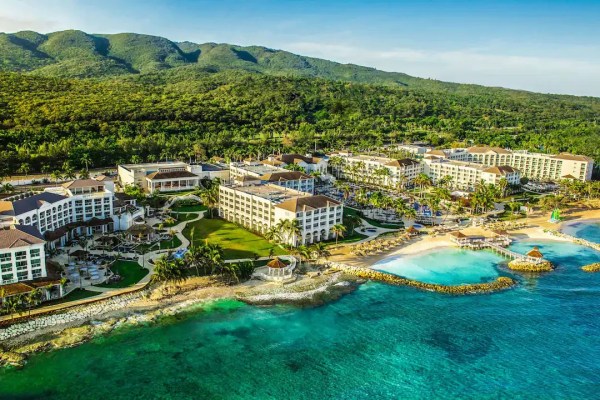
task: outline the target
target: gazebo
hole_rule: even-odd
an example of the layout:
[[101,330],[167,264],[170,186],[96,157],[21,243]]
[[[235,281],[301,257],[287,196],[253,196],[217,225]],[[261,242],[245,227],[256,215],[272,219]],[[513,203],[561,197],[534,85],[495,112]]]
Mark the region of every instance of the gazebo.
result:
[[273,277],[279,277],[283,278],[287,277],[291,277],[292,273],[292,269],[291,265],[287,265],[280,260],[280,259],[276,257],[267,263],[268,270],[267,275]]
[[532,250],[527,253],[527,256],[530,257],[535,258],[539,258],[539,259],[543,258],[543,254],[540,252],[538,247],[536,246],[534,246]]
[[134,224],[128,229],[127,229],[126,233],[128,236],[129,240],[134,241],[152,241],[155,236],[155,230],[151,227],[145,224]]

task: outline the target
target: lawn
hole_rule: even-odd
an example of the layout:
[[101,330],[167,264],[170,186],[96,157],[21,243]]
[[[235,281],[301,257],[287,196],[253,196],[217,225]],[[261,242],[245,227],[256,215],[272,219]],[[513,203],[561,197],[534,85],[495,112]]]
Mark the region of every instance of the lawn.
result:
[[137,262],[131,261],[118,260],[110,267],[114,274],[120,275],[123,279],[117,282],[100,284],[95,286],[107,288],[123,288],[131,286],[137,283],[148,274],[149,270],[140,266]]
[[189,213],[178,213],[176,214],[172,214],[172,216],[175,220],[176,221],[171,224],[165,223],[163,225],[164,228],[168,228],[179,224],[182,222],[191,220],[197,218],[198,216],[197,214]]
[[43,307],[53,305],[60,304],[68,302],[75,301],[91,297],[96,296],[100,294],[99,292],[95,292],[83,289],[75,289],[61,299],[54,300],[42,303],[40,306]]
[[168,240],[164,240],[158,243],[151,245],[147,245],[143,244],[138,246],[136,249],[139,253],[146,253],[151,251],[160,250],[179,248],[182,244],[181,240],[175,235],[172,239]]
[[[337,244],[349,243],[352,243],[357,242],[368,237],[367,235],[362,234],[357,231],[351,234],[349,232],[343,237],[340,236],[338,241]],[[335,239],[331,239],[324,242],[328,245],[334,245],[336,244],[336,240]]]
[[279,255],[288,254],[285,250],[269,242],[264,238],[230,222],[219,219],[202,219],[188,224],[183,232],[184,236],[191,241],[191,231],[194,227],[194,239],[193,243],[197,245],[202,243],[206,240],[210,243],[219,245],[223,247],[225,259],[234,259],[259,257],[268,256],[270,249],[274,249],[274,254]]
[[209,209],[205,206],[200,204],[196,205],[192,205],[176,206],[171,209],[174,212],[198,212],[207,210]]
[[384,223],[367,217],[361,216],[359,211],[355,209],[348,207],[344,207],[344,216],[353,215],[357,215],[368,223],[376,227],[384,228],[389,229],[399,229],[403,227],[403,225],[396,224],[390,223]]

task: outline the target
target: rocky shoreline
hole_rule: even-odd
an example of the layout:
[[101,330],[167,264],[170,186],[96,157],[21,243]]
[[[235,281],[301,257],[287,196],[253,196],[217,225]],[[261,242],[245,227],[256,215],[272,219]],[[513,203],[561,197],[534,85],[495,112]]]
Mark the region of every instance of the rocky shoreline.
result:
[[40,352],[50,351],[77,346],[98,336],[105,335],[120,327],[157,322],[163,318],[187,311],[192,307],[218,300],[233,299],[254,305],[264,305],[287,304],[299,306],[316,306],[337,299],[344,294],[355,290],[359,282],[356,278],[338,273],[303,279],[295,283],[279,287],[267,284],[227,286],[216,286],[214,281],[205,280],[199,287],[192,285],[186,292],[173,294],[165,298],[163,286],[104,300],[93,304],[78,306],[61,313],[43,316],[9,326],[0,331],[0,366],[22,367],[26,363],[28,356]]

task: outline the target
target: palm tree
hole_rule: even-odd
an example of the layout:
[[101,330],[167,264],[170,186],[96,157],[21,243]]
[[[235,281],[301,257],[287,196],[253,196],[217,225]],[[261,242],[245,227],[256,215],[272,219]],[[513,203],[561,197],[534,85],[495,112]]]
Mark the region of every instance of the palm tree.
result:
[[271,227],[265,232],[264,237],[269,241],[275,242],[277,243],[281,241],[281,235],[278,225],[277,227],[276,225]]
[[300,245],[296,250],[300,260],[300,265],[302,265],[302,263],[303,259],[307,260],[310,258],[311,254],[311,252],[308,246],[304,245]]
[[21,299],[17,296],[11,296],[7,298],[3,301],[4,310],[5,309],[7,313],[7,314],[11,314],[11,320],[14,318],[14,314],[19,308],[21,304]]
[[330,230],[335,235],[336,241],[336,245],[338,242],[338,238],[341,237],[339,236],[344,237],[344,233],[346,232],[347,228],[342,224],[336,224],[332,226]]
[[344,217],[344,224],[347,226],[351,227],[353,235],[355,232],[355,228],[361,225],[362,225],[362,220],[358,215],[354,214],[350,214]]
[[39,288],[35,288],[35,289],[28,293],[26,297],[26,303],[28,307],[29,312],[29,316],[31,316],[31,309],[33,306],[38,304],[41,299],[42,294],[40,289]]
[[92,162],[92,161],[89,154],[87,153],[83,153],[80,159],[80,162],[85,165],[85,170],[88,171],[89,171],[89,164],[93,163]]
[[498,182],[498,188],[500,192],[500,195],[503,199],[506,195],[506,190],[509,185],[509,184],[506,178],[504,177],[502,177]]
[[321,242],[319,242],[310,246],[310,248],[309,248],[314,259],[318,260],[317,261],[321,258],[327,259],[331,254],[327,249],[325,244]]
[[297,242],[297,238],[301,233],[300,222],[296,219],[283,219],[285,220],[280,220],[276,227],[281,233],[285,238],[285,243],[291,243],[292,246],[296,246]]
[[415,177],[414,182],[415,185],[419,186],[420,190],[420,197],[423,193],[423,189],[428,186],[429,186],[433,183],[432,182],[431,178],[427,175],[423,173],[420,173]]
[[63,175],[62,174],[59,170],[56,170],[51,173],[51,178],[57,183],[58,181],[63,179]]
[[25,174],[26,179],[30,170],[30,164],[28,163],[22,163],[16,172]]
[[183,269],[181,268],[181,264],[174,260],[170,260],[168,254],[163,254],[160,258],[155,261],[154,266],[154,273],[151,279],[154,282],[161,282],[165,284],[170,283],[180,283],[186,279]]

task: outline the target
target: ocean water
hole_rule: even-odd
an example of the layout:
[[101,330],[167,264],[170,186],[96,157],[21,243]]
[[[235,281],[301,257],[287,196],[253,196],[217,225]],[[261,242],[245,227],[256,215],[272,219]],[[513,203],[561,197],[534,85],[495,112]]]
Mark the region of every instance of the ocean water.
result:
[[593,221],[586,221],[569,223],[561,229],[565,233],[597,243],[600,243],[600,220],[595,220]]
[[385,259],[373,265],[375,269],[423,282],[452,285],[467,283],[476,283],[493,281],[498,275],[498,265],[508,260],[488,250],[480,251],[463,250],[455,248],[445,248],[443,249],[431,250],[420,254],[405,256],[396,256]]
[[600,274],[586,274],[578,267],[600,260],[600,253],[566,242],[518,242],[513,248],[522,252],[538,244],[544,254],[558,265],[557,270],[539,277],[520,278],[521,284],[515,289],[489,295],[455,297],[406,288],[370,283],[330,304],[315,308],[271,307],[265,308],[248,306],[232,301],[219,301],[211,306],[152,325],[127,328],[75,348],[37,355],[21,370],[8,369],[0,372],[0,399],[429,399],[591,399],[600,397]]

